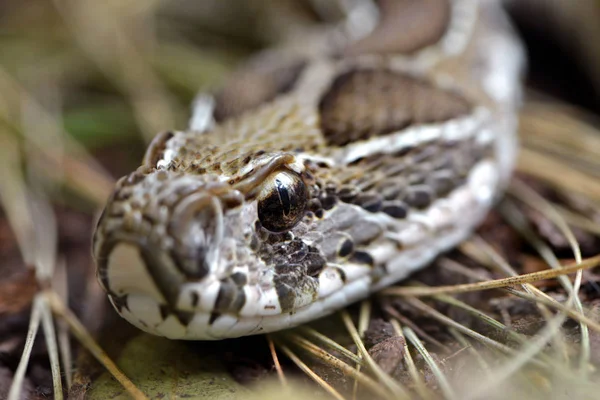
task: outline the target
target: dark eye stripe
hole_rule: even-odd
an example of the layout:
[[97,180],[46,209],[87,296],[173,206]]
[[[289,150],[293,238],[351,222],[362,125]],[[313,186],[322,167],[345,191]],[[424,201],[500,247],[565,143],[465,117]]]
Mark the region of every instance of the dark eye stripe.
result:
[[278,179],[276,179],[276,185],[278,192],[280,201],[283,208],[283,212],[286,216],[290,214],[291,208],[291,201],[289,196],[289,192],[286,186]]

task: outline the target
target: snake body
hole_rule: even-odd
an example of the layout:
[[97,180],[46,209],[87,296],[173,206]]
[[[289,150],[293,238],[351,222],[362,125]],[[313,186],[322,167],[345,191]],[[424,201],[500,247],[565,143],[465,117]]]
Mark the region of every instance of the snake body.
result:
[[278,49],[261,54],[233,76],[216,98],[210,113],[204,114],[202,130],[174,131],[158,135],[150,145],[140,169],[120,179],[98,223],[93,248],[100,282],[119,314],[143,331],[175,339],[218,339],[270,332],[302,324],[333,312],[409,275],[466,238],[481,222],[510,177],[516,153],[516,113],[521,97],[522,50],[498,5],[492,1],[460,0],[430,0],[421,2],[431,8],[419,24],[406,17],[407,9],[395,8],[403,25],[382,14],[380,24],[361,38],[339,39],[337,32],[325,46],[307,46],[308,50]]

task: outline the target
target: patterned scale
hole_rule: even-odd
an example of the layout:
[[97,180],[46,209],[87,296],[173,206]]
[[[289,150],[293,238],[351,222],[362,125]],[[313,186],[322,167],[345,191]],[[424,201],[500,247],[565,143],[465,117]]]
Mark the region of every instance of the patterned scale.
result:
[[262,53],[241,68],[215,97],[211,117],[200,130],[166,132],[157,136],[148,149],[141,168],[120,180],[100,219],[93,240],[99,280],[118,312],[133,324],[150,333],[178,339],[221,339],[284,329],[327,315],[427,265],[435,256],[465,239],[484,217],[503,188],[511,172],[516,150],[516,112],[521,93],[522,51],[496,2],[464,0],[381,1],[380,23],[368,34],[353,39],[342,25],[323,30],[318,43],[311,36]]

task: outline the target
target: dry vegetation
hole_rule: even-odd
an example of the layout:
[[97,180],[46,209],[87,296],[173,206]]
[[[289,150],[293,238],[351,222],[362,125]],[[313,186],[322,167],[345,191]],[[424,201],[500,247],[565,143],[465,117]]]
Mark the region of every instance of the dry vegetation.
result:
[[30,0],[21,2],[0,1],[0,199],[3,211],[0,215],[0,398],[165,398],[268,398],[295,397],[464,399],[523,398],[594,398],[600,390],[600,277],[594,268],[600,263],[600,122],[594,114],[537,94],[523,108],[521,130],[522,148],[518,170],[506,196],[474,237],[410,280],[332,317],[289,332],[210,344],[173,342],[144,335],[116,317],[96,283],[89,248],[94,215],[111,190],[114,179],[136,167],[146,141],[159,131],[186,126],[188,106],[197,90],[216,86],[237,61],[267,43],[239,20],[251,7],[227,11],[215,1],[200,2],[176,1],[167,6],[157,1]]

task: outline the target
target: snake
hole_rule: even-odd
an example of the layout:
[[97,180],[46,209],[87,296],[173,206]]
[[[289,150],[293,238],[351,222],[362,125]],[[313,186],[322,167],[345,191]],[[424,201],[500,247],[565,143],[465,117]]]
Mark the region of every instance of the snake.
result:
[[190,128],[159,133],[150,143],[139,169],[119,179],[98,221],[92,240],[97,277],[117,313],[142,331],[172,339],[215,340],[279,331],[322,318],[403,279],[466,240],[480,224],[503,193],[512,174],[518,149],[518,110],[521,103],[525,52],[500,4],[490,0],[382,1],[371,26],[365,21],[358,34],[344,20],[284,45],[264,50],[240,66],[216,93],[199,97]]

